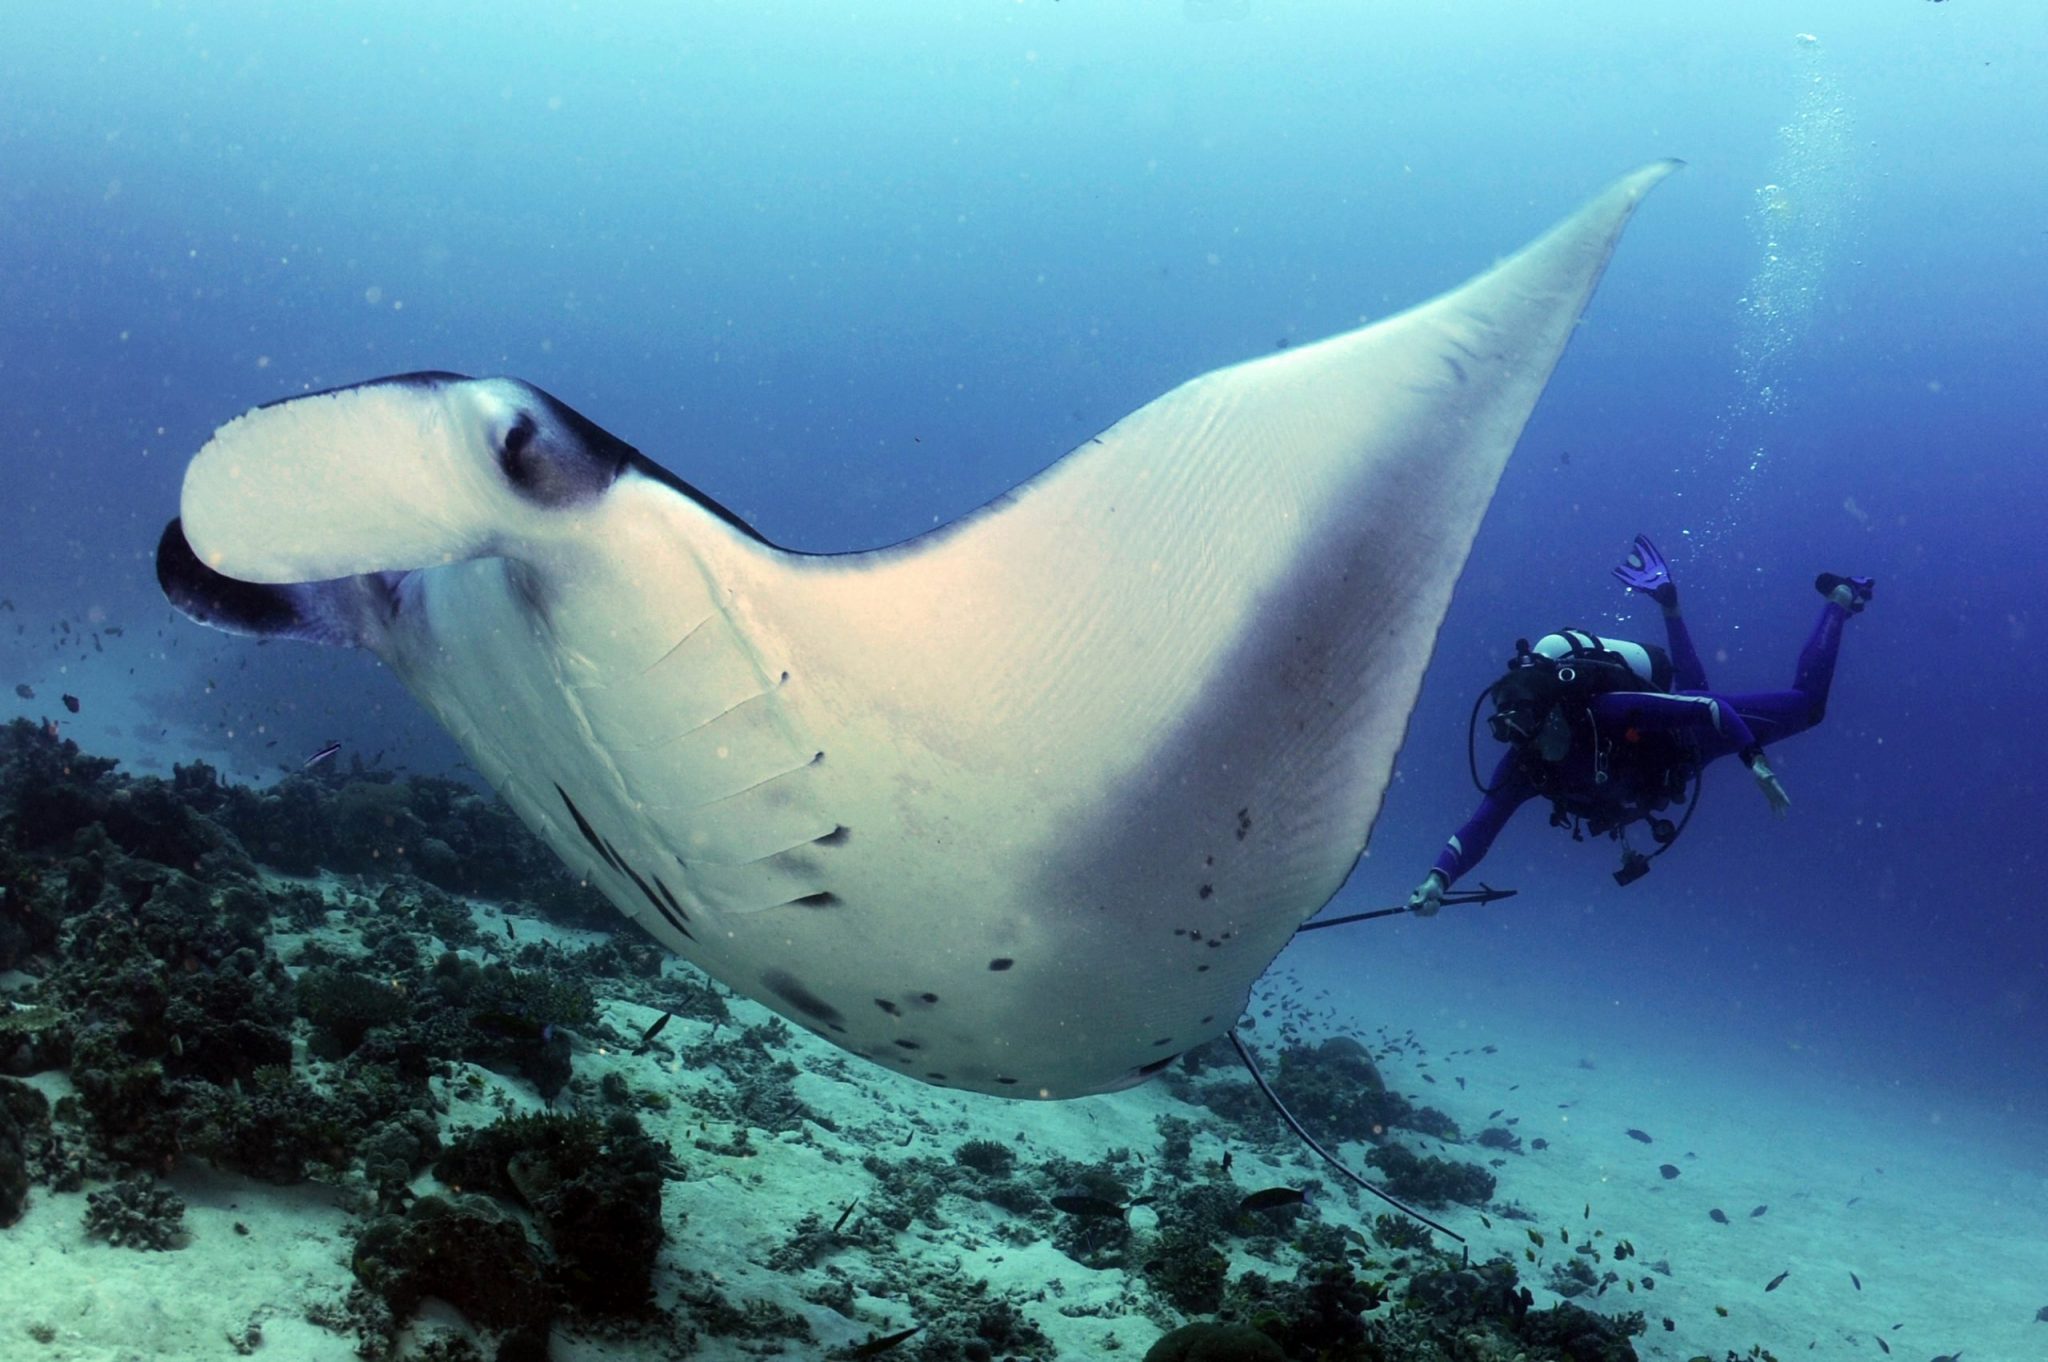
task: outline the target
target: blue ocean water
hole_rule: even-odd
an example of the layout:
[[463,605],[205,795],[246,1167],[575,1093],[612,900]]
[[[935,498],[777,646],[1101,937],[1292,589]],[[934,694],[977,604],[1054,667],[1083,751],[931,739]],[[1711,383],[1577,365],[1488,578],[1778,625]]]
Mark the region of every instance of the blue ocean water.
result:
[[1525,810],[1478,876],[1523,890],[1514,902],[1318,941],[1339,963],[1514,976],[1502,1006],[1538,999],[1594,1025],[1697,1036],[2025,1120],[2048,1116],[2048,928],[2041,920],[2040,530],[2048,504],[2040,357],[2048,352],[2048,10],[1896,0],[1658,6],[1236,1],[896,4],[16,7],[0,48],[0,394],[8,424],[0,514],[0,699],[38,718],[74,691],[80,742],[145,764],[204,756],[240,776],[268,776],[330,738],[428,770],[453,767],[456,750],[367,657],[227,640],[169,620],[149,567],[187,456],[237,411],[294,392],[418,367],[519,375],[550,389],[792,546],[831,551],[903,539],[983,502],[1182,378],[1417,303],[1513,249],[1626,168],[1668,154],[1690,163],[1641,213],[1508,471],[1447,621],[1371,851],[1336,908],[1373,907],[1404,896],[1475,798],[1463,771],[1466,707],[1522,637],[1568,623],[1656,637],[1606,575],[1634,532],[1648,531],[1670,554],[1715,681],[1738,689],[1783,684],[1814,613],[1816,571],[1875,575],[1877,602],[1849,628],[1828,722],[1777,754],[1794,808],[1778,822],[1732,765],[1711,772],[1699,818],[1647,881],[1617,889],[1607,845],[1577,846]]

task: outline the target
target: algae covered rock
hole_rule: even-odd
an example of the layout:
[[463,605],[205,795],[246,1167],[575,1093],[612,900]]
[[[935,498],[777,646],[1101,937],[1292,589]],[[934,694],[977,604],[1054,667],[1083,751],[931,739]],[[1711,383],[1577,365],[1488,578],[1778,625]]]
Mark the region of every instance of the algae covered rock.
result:
[[177,1195],[145,1175],[135,1175],[88,1195],[84,1222],[87,1235],[117,1246],[159,1251],[182,1248],[188,1240],[183,1228],[184,1202]]
[[1287,1354],[1271,1339],[1248,1325],[1204,1322],[1185,1325],[1161,1337],[1145,1354],[1144,1362],[1286,1362]]
[[426,1296],[447,1300],[478,1326],[493,1331],[516,1331],[544,1324],[555,1310],[540,1254],[514,1218],[484,1197],[423,1197],[403,1216],[385,1216],[371,1223],[358,1240],[351,1264],[364,1289],[382,1299],[398,1322],[410,1319]]
[[16,1222],[25,1210],[30,1181],[29,1162],[32,1141],[49,1128],[49,1109],[47,1101],[39,1091],[13,1079],[0,1078],[0,1230]]
[[607,1120],[545,1113],[507,1119],[456,1138],[434,1168],[435,1176],[448,1185],[514,1200],[532,1212],[554,1256],[547,1275],[566,1303],[593,1315],[625,1315],[643,1310],[651,1300],[653,1262],[665,1235],[660,1212],[667,1150],[644,1134],[634,1116],[623,1112]]

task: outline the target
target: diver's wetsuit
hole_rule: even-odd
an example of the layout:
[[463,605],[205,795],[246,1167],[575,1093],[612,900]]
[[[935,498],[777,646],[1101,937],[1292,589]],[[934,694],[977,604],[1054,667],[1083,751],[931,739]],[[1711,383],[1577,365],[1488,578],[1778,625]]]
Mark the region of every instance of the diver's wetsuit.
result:
[[[1599,742],[1594,749],[1576,740],[1565,757],[1554,765],[1512,747],[1497,765],[1480,806],[1438,854],[1433,867],[1449,885],[1478,865],[1514,811],[1540,791],[1529,764],[1543,764],[1544,792],[1565,792],[1592,805],[1643,802],[1643,791],[1629,787],[1629,750],[1649,740],[1677,740],[1696,751],[1698,765],[1796,734],[1816,725],[1823,717],[1848,609],[1829,599],[1801,653],[1791,689],[1723,695],[1709,690],[1705,673],[1681,614],[1665,614],[1674,688],[1671,692],[1620,691],[1593,696],[1588,706]],[[1611,781],[1605,786],[1595,778],[1604,768]]]

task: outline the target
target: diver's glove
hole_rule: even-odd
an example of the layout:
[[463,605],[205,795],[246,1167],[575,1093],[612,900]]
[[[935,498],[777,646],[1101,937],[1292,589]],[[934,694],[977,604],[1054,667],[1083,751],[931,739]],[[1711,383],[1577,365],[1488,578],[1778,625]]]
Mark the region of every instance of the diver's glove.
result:
[[1421,883],[1410,895],[1407,902],[1408,911],[1418,916],[1426,917],[1433,916],[1440,910],[1444,894],[1448,886],[1442,872],[1433,868]]
[[1763,749],[1758,746],[1747,749],[1741,754],[1741,758],[1752,774],[1775,815],[1783,817],[1789,808],[1791,801],[1782,784],[1766,762]]
[[1612,570],[1613,574],[1627,589],[1649,595],[1665,610],[1675,610],[1678,605],[1678,591],[1665,560],[1647,536],[1638,534],[1631,549],[1622,563]]

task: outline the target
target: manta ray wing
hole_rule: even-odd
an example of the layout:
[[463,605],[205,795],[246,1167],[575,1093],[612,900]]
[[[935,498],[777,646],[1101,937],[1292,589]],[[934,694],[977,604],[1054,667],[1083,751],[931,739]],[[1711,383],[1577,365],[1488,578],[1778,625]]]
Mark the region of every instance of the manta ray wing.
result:
[[516,381],[421,375],[294,399],[232,421],[194,459],[160,570],[171,598],[211,624],[363,641],[387,660],[532,828],[651,933],[725,982],[853,1051],[928,1082],[1014,1096],[1060,1098],[1128,1086],[1229,1026],[1272,956],[1338,888],[1363,850],[1451,593],[1505,462],[1636,204],[1671,163],[1631,174],[1522,253],[1438,300],[1376,325],[1199,378],[1151,403],[998,502],[922,539],[871,553],[818,557],[781,550],[548,395]]

